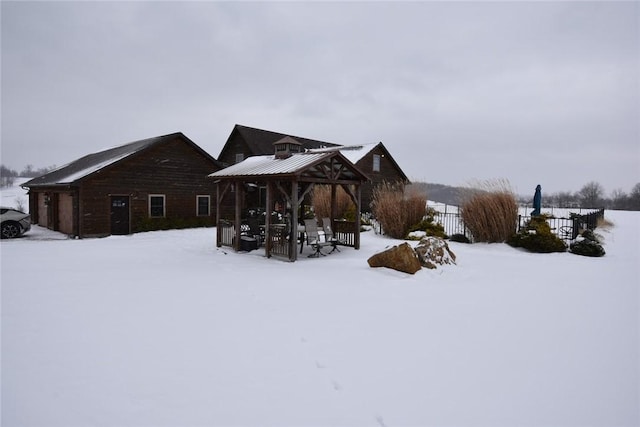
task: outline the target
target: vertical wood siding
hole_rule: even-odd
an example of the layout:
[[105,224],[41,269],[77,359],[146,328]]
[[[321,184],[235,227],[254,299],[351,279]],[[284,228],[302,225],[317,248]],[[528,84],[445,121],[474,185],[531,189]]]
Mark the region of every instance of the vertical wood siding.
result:
[[73,219],[73,198],[71,194],[67,193],[60,193],[58,199],[58,216],[58,225],[57,229],[62,233],[70,235],[74,234]]
[[[371,211],[370,205],[372,200],[373,189],[378,185],[384,182],[395,183],[403,183],[403,177],[401,173],[388,158],[384,150],[378,146],[357,162],[356,166],[372,180],[362,185],[362,211]],[[380,160],[380,171],[373,171],[373,158],[374,154],[382,156]]]
[[47,206],[45,202],[46,198],[46,194],[43,192],[38,192],[34,194],[37,198],[37,203],[38,207],[37,211],[38,213],[37,224],[43,227],[48,227],[47,218]]
[[236,163],[236,154],[243,154],[245,159],[248,157],[255,155],[255,153],[252,153],[246,142],[238,132],[233,132],[229,139],[223,148],[218,161],[228,166],[232,165]]
[[[215,221],[215,204],[211,205],[211,214],[207,216],[197,216],[196,203],[196,195],[211,195],[211,200],[215,200],[215,183],[206,176],[219,169],[216,164],[179,138],[153,146],[111,167],[90,176],[81,182],[80,221],[79,233],[83,237],[110,235],[111,223],[110,195],[127,195],[131,197],[131,229],[133,233],[153,229],[175,228],[194,225],[213,226]],[[148,198],[149,194],[165,194],[166,218],[149,218]]]

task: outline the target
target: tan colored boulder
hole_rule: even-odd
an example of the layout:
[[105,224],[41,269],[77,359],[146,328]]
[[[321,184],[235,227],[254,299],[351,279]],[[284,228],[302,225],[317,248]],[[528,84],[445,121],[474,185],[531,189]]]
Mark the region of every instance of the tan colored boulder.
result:
[[414,274],[421,269],[421,265],[416,253],[408,243],[404,243],[397,246],[392,247],[386,250],[373,255],[368,260],[369,267],[385,267],[410,274]]

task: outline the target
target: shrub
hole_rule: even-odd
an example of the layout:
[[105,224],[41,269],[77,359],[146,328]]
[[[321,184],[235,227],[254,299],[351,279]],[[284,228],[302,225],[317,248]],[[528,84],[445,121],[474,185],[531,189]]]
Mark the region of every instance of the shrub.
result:
[[454,234],[448,239],[451,241],[461,243],[471,243],[469,239],[463,234],[461,234],[457,233],[459,234]]
[[433,222],[433,216],[427,216],[418,223],[410,227],[408,231],[409,233],[417,231],[424,231],[426,234],[426,236],[430,236],[439,237],[444,239],[448,238],[445,232],[444,227],[440,224]]
[[508,189],[506,185],[502,183],[500,188],[492,190],[476,190],[471,192],[463,203],[461,209],[461,217],[476,242],[505,242],[511,237],[516,229],[518,218],[518,208],[516,198],[512,191]]
[[154,231],[161,230],[182,229],[189,228],[210,227],[214,225],[212,217],[188,218],[155,218],[143,217],[145,218],[140,218],[134,221],[133,231],[137,232]]
[[509,239],[507,243],[514,247],[521,247],[532,252],[540,253],[563,252],[567,251],[567,246],[564,241],[552,233],[550,225],[546,221],[547,217],[543,215],[532,217],[523,228]]
[[[313,209],[317,218],[331,218],[331,186],[325,185],[315,185],[313,190],[312,199],[312,203]],[[350,197],[342,187],[336,187],[336,218],[343,218],[348,219],[349,211],[353,212],[351,215],[355,220],[355,206]]]
[[421,222],[425,216],[426,212],[426,197],[417,192],[412,192],[405,194],[403,185],[384,182],[373,189],[372,210],[375,217],[380,223],[385,234],[393,238],[402,239],[409,233],[411,226],[415,225]]
[[603,257],[606,253],[601,243],[601,239],[591,230],[585,230],[570,246],[570,252],[574,254],[592,257]]
[[570,245],[570,252],[574,254],[579,255],[593,257],[600,257],[604,256],[606,252],[602,246],[597,242],[584,239],[585,240],[578,240],[574,242]]

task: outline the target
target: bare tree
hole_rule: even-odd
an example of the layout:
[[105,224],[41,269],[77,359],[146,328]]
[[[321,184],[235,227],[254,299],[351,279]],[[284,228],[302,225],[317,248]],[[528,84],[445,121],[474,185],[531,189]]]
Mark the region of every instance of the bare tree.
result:
[[627,194],[621,189],[615,189],[611,194],[611,202],[610,206],[614,209],[627,209],[629,204],[629,198]]
[[13,185],[16,177],[18,175],[16,171],[12,170],[4,165],[0,165],[0,187],[8,187]]
[[629,209],[634,210],[640,210],[640,183],[636,183],[633,187],[629,196]]
[[20,176],[32,178],[36,176],[33,165],[29,164],[27,165],[26,165],[24,169],[20,172]]
[[576,206],[576,198],[571,192],[565,191],[563,192],[559,192],[555,194],[555,199],[557,206],[561,208],[574,207]]
[[583,186],[578,193],[583,208],[594,208],[601,207],[603,200],[604,190],[601,184],[595,181],[591,181]]

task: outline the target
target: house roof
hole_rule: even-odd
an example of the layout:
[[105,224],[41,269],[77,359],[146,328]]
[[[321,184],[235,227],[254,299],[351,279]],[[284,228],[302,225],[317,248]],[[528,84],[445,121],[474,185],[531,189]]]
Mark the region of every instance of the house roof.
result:
[[361,181],[365,181],[369,179],[351,162],[338,151],[329,151],[325,152],[313,152],[295,153],[286,158],[277,158],[273,155],[257,156],[250,157],[241,162],[208,175],[212,178],[226,178],[265,179],[269,178],[295,175],[311,179],[331,179],[332,171],[335,176],[340,175],[341,179],[347,179]]
[[236,124],[232,131],[219,155],[220,159],[228,157],[224,155],[230,146],[230,143],[238,134],[246,144],[253,156],[261,156],[270,155],[274,153],[273,146],[274,143],[285,138],[291,138],[300,143],[302,148],[307,151],[316,153],[340,151],[344,157],[354,164],[358,163],[373,150],[379,147],[383,150],[385,157],[389,159],[405,182],[409,182],[408,178],[386,148],[382,142],[343,146],[338,144],[285,134]]
[[356,164],[371,152],[378,147],[382,149],[386,158],[392,163],[401,175],[405,182],[409,183],[409,180],[388,150],[381,141],[376,143],[371,143],[358,145],[340,146],[308,150],[311,152],[317,153],[324,152],[339,151],[348,159],[353,163]]
[[180,132],[170,134],[146,139],[133,142],[98,152],[87,155],[24,183],[23,187],[70,185],[96,172],[144,150],[154,145],[177,138],[181,138],[190,144],[198,151],[217,164],[217,161]]
[[[304,149],[309,149],[338,146],[337,144],[291,135],[265,130],[250,127],[242,125],[236,124],[227,142],[230,140],[235,132],[239,133],[247,144],[255,156],[268,155],[273,153],[273,143],[278,141],[286,137],[294,138]],[[227,145],[226,143],[222,151],[224,151]]]
[[339,146],[315,149],[308,150],[311,152],[318,153],[326,152],[339,151],[350,161],[355,164],[363,158],[377,146],[381,143],[369,143],[367,144],[355,145]]

